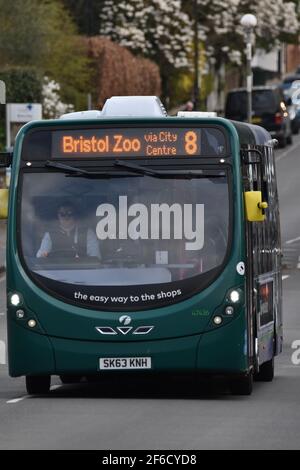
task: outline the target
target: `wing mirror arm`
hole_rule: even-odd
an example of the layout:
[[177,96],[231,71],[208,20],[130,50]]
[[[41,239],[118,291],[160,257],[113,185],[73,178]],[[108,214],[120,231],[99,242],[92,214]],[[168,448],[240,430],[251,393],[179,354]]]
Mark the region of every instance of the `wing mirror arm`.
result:
[[268,207],[268,203],[266,202],[259,202],[258,204],[258,208],[262,211],[262,215],[265,215],[265,211]]
[[[244,163],[249,165],[254,164],[261,164],[263,157],[262,153],[260,150],[256,149],[248,148],[250,149],[244,149],[244,147],[241,151],[241,156],[242,160]],[[250,154],[253,154],[254,152],[257,156],[257,158],[253,158]]]

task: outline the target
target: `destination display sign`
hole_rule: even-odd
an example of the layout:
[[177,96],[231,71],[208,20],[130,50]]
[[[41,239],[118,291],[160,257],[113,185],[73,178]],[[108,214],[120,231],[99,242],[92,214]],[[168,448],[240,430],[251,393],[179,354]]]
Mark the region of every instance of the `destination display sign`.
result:
[[[208,139],[204,134],[204,130],[200,128],[146,128],[104,129],[93,129],[54,131],[52,134],[52,149],[51,154],[52,158],[83,157],[81,158],[94,157],[117,157],[126,156],[149,157],[198,156],[207,153],[204,148],[207,147]],[[210,129],[214,131],[213,138],[216,144],[216,149],[221,148],[221,152],[212,150],[209,153],[221,154],[225,148],[224,135],[219,129]]]

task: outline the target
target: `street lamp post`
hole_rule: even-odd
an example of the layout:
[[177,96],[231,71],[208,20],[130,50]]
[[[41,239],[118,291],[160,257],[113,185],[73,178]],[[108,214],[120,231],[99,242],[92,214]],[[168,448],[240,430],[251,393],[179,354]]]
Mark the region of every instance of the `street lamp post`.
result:
[[244,29],[244,34],[246,46],[246,56],[247,62],[246,69],[247,101],[247,121],[251,124],[252,116],[252,70],[251,66],[252,56],[252,39],[253,31],[257,23],[257,19],[254,15],[250,14],[246,14],[242,17],[240,22]]

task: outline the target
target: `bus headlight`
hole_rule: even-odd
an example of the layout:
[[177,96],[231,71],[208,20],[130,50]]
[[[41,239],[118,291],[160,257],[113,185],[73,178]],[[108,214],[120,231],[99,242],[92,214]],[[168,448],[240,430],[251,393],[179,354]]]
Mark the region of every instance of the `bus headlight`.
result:
[[214,321],[215,325],[219,325],[221,324],[223,320],[221,316],[218,315],[213,318],[213,323]]
[[36,321],[34,319],[30,319],[28,322],[28,326],[31,328],[34,328],[36,325]]
[[16,307],[20,305],[21,303],[21,298],[19,294],[15,293],[11,295],[10,300],[11,305],[16,306]]
[[234,303],[238,303],[240,300],[240,292],[237,290],[231,290],[229,294],[229,298],[230,302]]
[[25,314],[24,310],[20,309],[16,311],[16,317],[19,319],[23,319],[25,315]]
[[225,314],[229,316],[232,316],[234,313],[234,308],[231,306],[227,306],[225,309]]

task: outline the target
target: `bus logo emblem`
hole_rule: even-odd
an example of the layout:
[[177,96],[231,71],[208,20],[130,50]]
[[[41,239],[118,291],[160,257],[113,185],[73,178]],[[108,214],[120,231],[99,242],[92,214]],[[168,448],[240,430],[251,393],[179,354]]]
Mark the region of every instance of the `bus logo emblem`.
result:
[[127,335],[130,331],[134,335],[145,335],[151,332],[154,328],[154,326],[140,326],[134,329],[132,326],[129,326],[132,320],[130,316],[126,315],[122,315],[119,319],[119,323],[120,323],[124,326],[118,326],[114,328],[107,326],[99,327],[95,327],[98,332],[103,335],[117,335],[120,333],[123,335]]
[[133,328],[134,327],[128,326],[131,322],[131,317],[126,315],[122,315],[119,319],[119,322],[124,325],[126,326],[123,326],[117,327],[117,329],[121,334],[125,335],[129,333]]
[[130,324],[132,320],[130,316],[126,315],[122,315],[119,319],[119,322],[125,325],[126,326]]

